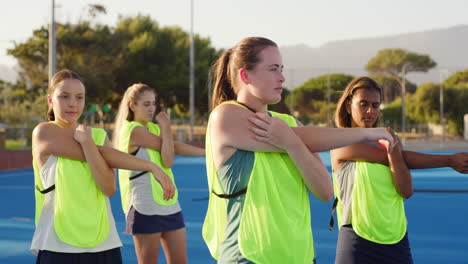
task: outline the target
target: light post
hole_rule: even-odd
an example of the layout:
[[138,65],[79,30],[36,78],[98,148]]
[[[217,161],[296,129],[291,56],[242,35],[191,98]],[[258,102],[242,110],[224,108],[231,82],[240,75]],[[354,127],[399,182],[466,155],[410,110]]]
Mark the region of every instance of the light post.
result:
[[331,101],[331,87],[330,72],[330,68],[328,68],[327,71],[328,71],[327,78],[327,126],[330,127],[332,122],[331,121],[331,111],[330,107]]
[[404,135],[406,131],[406,108],[405,104],[406,86],[406,78],[405,80],[407,68],[409,65],[408,61],[407,63],[406,61],[403,65],[401,72],[402,78],[402,85],[401,83],[402,93],[401,97],[402,99],[402,131],[403,145],[405,142],[405,135]]
[[440,125],[442,129],[441,141],[440,143],[441,147],[444,145],[445,141],[445,127],[444,108],[444,101],[443,82],[443,76],[442,76],[444,73],[448,75],[449,74],[448,69],[440,69],[439,72],[440,87],[439,106],[440,121]]
[[56,71],[56,39],[55,34],[56,36],[55,19],[55,0],[52,0],[51,15],[51,22],[49,30],[49,59],[48,57],[49,65],[49,84],[51,80]]
[[193,18],[194,14],[193,9],[193,0],[189,0],[191,1],[190,10],[190,20],[191,18],[190,27],[190,48],[189,69],[190,75],[189,96],[190,118],[190,127],[189,140],[191,141],[193,140],[194,120],[194,99],[195,95],[194,74],[194,48],[193,27]]

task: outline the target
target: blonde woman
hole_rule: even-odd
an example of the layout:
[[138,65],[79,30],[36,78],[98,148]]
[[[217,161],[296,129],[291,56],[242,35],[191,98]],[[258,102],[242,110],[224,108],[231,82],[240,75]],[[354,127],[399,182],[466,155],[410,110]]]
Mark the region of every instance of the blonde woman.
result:
[[[187,263],[186,234],[183,216],[178,200],[178,193],[177,188],[173,198],[169,200],[164,200],[162,191],[160,187],[150,174],[143,171],[137,171],[119,170],[119,180],[123,207],[126,217],[126,232],[133,236],[138,263],[156,263],[159,255],[159,250],[162,245],[168,263]],[[147,85],[141,83],[130,86],[125,93],[119,108],[114,135],[114,143],[119,150],[130,153],[136,157],[150,161],[165,171],[174,183],[174,178],[171,168],[173,164],[175,154],[187,156],[204,156],[204,149],[181,143],[173,142],[170,122],[166,114],[159,111],[156,91]]]

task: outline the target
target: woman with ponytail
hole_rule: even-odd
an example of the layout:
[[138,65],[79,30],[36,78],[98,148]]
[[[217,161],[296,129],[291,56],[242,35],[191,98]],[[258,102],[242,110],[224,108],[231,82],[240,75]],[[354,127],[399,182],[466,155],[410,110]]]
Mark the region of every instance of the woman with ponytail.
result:
[[[152,264],[157,263],[160,247],[162,245],[168,263],[182,264],[187,263],[186,236],[185,226],[181,208],[178,201],[178,193],[176,188],[174,197],[167,201],[163,199],[161,188],[150,174],[135,170],[119,170],[119,179],[122,204],[127,223],[126,232],[133,236],[136,254],[140,264]],[[171,169],[175,154],[187,156],[204,156],[204,149],[177,142],[173,142],[170,121],[165,112],[161,112],[156,91],[147,85],[139,83],[131,86],[126,90],[120,105],[116,120],[113,140],[116,148],[142,159],[147,160],[157,165],[169,175],[175,186],[174,177]]]
[[33,131],[33,144],[32,148],[35,186],[36,208],[36,226],[31,247],[32,252],[38,255],[36,263],[41,264],[69,263],[86,264],[109,264],[122,263],[120,248],[122,244],[117,233],[108,197],[112,196],[116,191],[114,167],[151,171],[162,187],[165,201],[174,197],[174,187],[169,177],[159,167],[149,162],[111,148],[105,130],[87,127],[78,123],[85,104],[85,86],[77,74],[68,69],[55,73],[51,81],[47,98],[49,107],[48,116],[49,122],[40,123]]
[[222,54],[215,65],[216,74],[213,96],[213,105],[207,129],[206,146],[206,155],[208,182],[210,195],[208,209],[203,228],[203,236],[213,257],[220,263],[312,263],[315,258],[310,220],[310,210],[307,189],[319,200],[330,201],[333,193],[330,177],[327,171],[316,152],[343,146],[364,140],[373,141],[383,139],[393,143],[391,135],[383,129],[374,129],[370,131],[363,129],[326,129],[311,127],[304,127],[291,116],[269,111],[267,107],[280,101],[284,82],[282,58],[277,45],[269,39],[258,37],[252,37],[241,40],[236,46]]

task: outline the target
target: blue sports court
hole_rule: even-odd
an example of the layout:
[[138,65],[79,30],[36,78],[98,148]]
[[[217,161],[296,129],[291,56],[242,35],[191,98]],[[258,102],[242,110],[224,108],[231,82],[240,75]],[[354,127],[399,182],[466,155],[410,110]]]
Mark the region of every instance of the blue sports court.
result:
[[[468,175],[461,174],[448,168],[417,170],[412,170],[415,190],[421,190],[425,192],[416,192],[406,203],[406,211],[409,224],[408,229],[413,256],[415,263],[434,264],[446,263],[451,264],[468,264],[468,228],[466,224],[468,217]],[[29,249],[34,229],[34,202],[33,173],[31,169],[0,172],[0,179],[2,183],[0,187],[1,208],[0,213],[0,264],[13,264],[34,263],[35,257],[30,253]],[[207,187],[204,158],[195,158],[177,157],[173,169],[179,190],[179,198],[183,211],[187,228],[188,259],[189,263],[196,264],[217,263],[211,257],[203,241],[201,234],[202,223],[206,212],[208,191]],[[315,244],[317,263],[333,263],[338,232],[335,228],[332,232],[328,231],[331,203],[323,203],[311,197],[312,222]],[[111,199],[114,215],[121,238],[124,245],[122,252],[124,263],[133,264],[137,263],[131,236],[124,234],[125,222],[120,203],[120,195],[116,194]],[[330,161],[329,152],[319,154],[330,171]],[[159,263],[165,263],[164,257],[161,256]],[[449,154],[441,152],[436,152],[440,154]]]

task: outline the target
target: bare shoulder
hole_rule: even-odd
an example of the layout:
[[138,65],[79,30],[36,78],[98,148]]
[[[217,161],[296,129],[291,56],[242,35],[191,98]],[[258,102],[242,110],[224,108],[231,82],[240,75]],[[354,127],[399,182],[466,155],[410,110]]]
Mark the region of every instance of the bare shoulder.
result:
[[47,122],[43,122],[41,123],[40,123],[34,128],[33,133],[33,138],[37,139],[38,140],[46,140],[52,138],[58,133],[60,129],[57,125]]
[[250,111],[238,106],[231,104],[222,104],[215,108],[212,112],[210,116],[210,121],[218,124],[231,126],[234,124],[238,124],[239,121],[246,120],[249,115],[254,115]]
[[132,136],[135,136],[145,134],[149,134],[150,132],[145,127],[141,126],[135,126],[137,127],[133,128],[132,132]]

